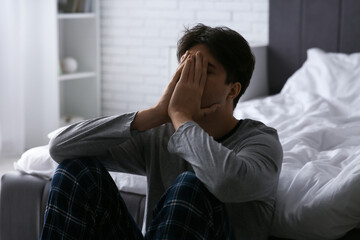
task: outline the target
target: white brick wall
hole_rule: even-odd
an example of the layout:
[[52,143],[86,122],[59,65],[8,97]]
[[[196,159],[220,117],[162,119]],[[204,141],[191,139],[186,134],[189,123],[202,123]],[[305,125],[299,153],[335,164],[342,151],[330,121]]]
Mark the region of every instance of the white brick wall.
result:
[[171,48],[175,47],[178,39],[182,34],[185,26],[192,26],[197,23],[202,23],[212,26],[225,25],[241,33],[250,43],[268,43],[268,0],[130,0],[100,0],[101,16],[101,32],[102,98],[102,115],[111,115],[144,109],[156,103],[170,78],[170,69]]

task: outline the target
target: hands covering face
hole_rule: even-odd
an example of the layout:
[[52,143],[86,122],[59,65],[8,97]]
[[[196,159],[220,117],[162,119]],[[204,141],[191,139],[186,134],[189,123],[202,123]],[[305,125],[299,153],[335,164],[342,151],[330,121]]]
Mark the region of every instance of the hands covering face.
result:
[[[136,114],[135,118],[131,125],[131,129],[142,131],[156,127],[171,121],[175,129],[187,121],[195,121],[204,128],[210,131],[219,119],[223,118],[224,112],[228,111],[232,115],[232,103],[231,92],[234,92],[231,85],[226,85],[226,72],[220,63],[218,63],[206,46],[199,44],[188,51],[182,56],[179,66],[160,99],[156,105],[148,109],[140,111]],[[211,114],[214,117],[204,118]],[[213,114],[216,112],[222,114]]]
[[162,98],[164,101],[164,107],[166,102],[168,102],[167,112],[176,129],[183,123],[186,121],[197,121],[209,114],[215,112],[219,104],[214,104],[206,108],[201,108],[201,102],[207,78],[207,73],[208,61],[199,51],[195,53],[189,53],[188,51],[182,56],[180,64],[172,80],[169,84]]

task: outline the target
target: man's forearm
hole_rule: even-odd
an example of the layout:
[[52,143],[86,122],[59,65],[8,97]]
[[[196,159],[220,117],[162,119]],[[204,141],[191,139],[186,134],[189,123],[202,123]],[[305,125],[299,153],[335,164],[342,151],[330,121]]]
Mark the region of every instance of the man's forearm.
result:
[[135,113],[126,114],[115,116],[94,118],[79,122],[69,126],[51,139],[49,144],[50,148],[50,153],[53,159],[59,163],[63,160],[79,157],[92,156],[97,156],[105,154],[110,147],[118,145],[125,141],[131,137],[130,124],[134,121]]
[[162,114],[157,110],[158,109],[154,107],[145,110],[139,111],[131,125],[131,130],[144,131],[161,125],[170,121],[169,117]]

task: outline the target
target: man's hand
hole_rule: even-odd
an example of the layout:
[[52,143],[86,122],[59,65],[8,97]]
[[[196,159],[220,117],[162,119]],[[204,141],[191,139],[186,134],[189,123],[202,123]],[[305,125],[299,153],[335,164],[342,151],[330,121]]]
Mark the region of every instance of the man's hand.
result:
[[165,90],[158,103],[154,107],[138,112],[134,120],[131,125],[131,129],[134,130],[143,131],[160,125],[167,122],[170,122],[170,118],[168,114],[168,106],[174,90],[176,85],[179,80],[181,74],[185,64],[185,61],[190,53],[186,52],[182,57],[179,65],[172,79]]
[[176,130],[181,124],[187,121],[196,121],[201,119],[207,115],[216,111],[218,104],[213,104],[212,106],[205,108],[201,108],[201,101],[207,77],[207,70],[208,60],[202,56],[200,52],[198,52],[194,55],[190,55],[186,57],[185,64],[181,72],[180,79],[176,85],[169,104],[168,109],[168,114]]
[[185,61],[189,55],[188,51],[182,57],[180,61],[180,63],[172,79],[167,86],[164,92],[159,101],[155,106],[156,111],[159,115],[164,121],[165,122],[170,122],[171,120],[168,114],[168,106],[176,85],[179,80],[181,74],[185,64]]

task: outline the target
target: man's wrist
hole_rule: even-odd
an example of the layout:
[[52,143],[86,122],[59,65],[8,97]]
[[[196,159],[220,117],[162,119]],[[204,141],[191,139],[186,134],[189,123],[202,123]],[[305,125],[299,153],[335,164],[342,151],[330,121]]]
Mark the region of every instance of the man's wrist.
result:
[[158,122],[161,124],[159,125],[170,122],[171,120],[168,114],[159,108],[155,106],[155,107],[150,108],[150,112],[151,111],[154,118],[158,119]]
[[170,115],[171,121],[176,131],[183,123],[190,121],[193,121],[193,119],[185,114],[180,112],[175,112],[177,113],[173,113]]
[[138,112],[134,120],[131,125],[131,130],[144,131],[161,125],[165,123],[170,122],[170,118],[160,113],[159,112],[157,108],[148,108],[150,109],[143,110]]

